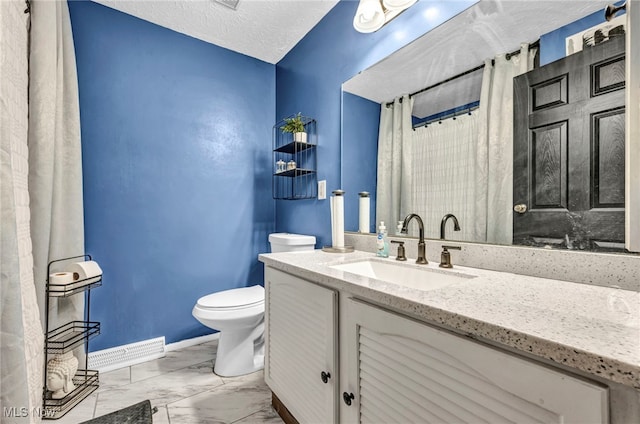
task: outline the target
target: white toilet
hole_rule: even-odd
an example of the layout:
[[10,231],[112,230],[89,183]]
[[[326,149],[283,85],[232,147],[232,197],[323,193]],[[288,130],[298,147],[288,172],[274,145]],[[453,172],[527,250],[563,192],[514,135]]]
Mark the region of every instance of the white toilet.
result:
[[[220,332],[214,370],[217,375],[228,377],[243,375],[257,371],[264,367],[264,327],[265,295],[263,286],[255,285],[250,287],[226,290],[202,297],[198,300],[192,311],[193,316],[204,325]],[[313,250],[316,242],[315,237],[295,234],[281,233],[276,233],[268,235],[272,253]]]

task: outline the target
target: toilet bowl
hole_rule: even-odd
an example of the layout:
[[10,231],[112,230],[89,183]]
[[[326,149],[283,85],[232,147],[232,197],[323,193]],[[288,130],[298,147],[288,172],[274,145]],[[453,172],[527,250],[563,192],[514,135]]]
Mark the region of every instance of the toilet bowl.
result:
[[[192,315],[203,325],[220,332],[214,369],[217,375],[228,377],[238,376],[258,371],[264,367],[264,325],[265,295],[264,288],[258,284],[254,286],[227,290],[201,297],[193,308]],[[276,233],[269,236],[272,252],[287,252],[307,250],[313,250],[315,246],[315,237],[283,233]]]
[[264,343],[263,339],[264,327],[264,288],[258,285],[249,287],[227,290],[205,296],[199,299],[193,309],[192,314],[199,322],[208,327],[220,331],[214,371],[218,375],[227,377],[247,374],[262,369],[264,364]]

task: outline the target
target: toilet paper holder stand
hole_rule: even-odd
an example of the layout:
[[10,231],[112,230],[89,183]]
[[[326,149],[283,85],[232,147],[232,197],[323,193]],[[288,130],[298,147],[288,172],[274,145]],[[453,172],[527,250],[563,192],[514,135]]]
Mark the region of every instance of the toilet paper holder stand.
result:
[[[68,282],[61,282],[53,285],[51,281],[52,269],[60,269],[60,263],[73,260],[92,261],[91,255],[83,254],[49,262],[47,268],[45,307],[44,369],[43,376],[43,415],[49,419],[56,419],[63,416],[82,400],[95,391],[99,387],[98,370],[89,370],[88,364],[89,340],[100,333],[100,322],[90,321],[90,299],[91,289],[102,286],[102,272],[98,275],[91,275],[83,279],[72,279]],[[70,389],[63,388],[63,397],[55,397],[52,391],[54,387],[47,387],[48,375],[47,365],[50,359],[63,354],[73,354],[74,349],[84,346],[85,356],[83,366],[79,367],[74,375],[58,375],[59,378],[73,380]],[[63,297],[69,297],[82,292],[86,293],[83,319],[71,321],[52,329],[50,327],[49,313],[51,300]],[[63,367],[56,371],[60,374],[71,373]],[[99,269],[97,264],[92,264]]]

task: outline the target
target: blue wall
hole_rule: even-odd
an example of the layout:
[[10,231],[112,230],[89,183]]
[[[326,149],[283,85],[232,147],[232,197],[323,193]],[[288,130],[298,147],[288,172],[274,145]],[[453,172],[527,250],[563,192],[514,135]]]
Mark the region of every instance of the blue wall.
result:
[[200,295],[263,282],[263,272],[256,255],[267,250],[267,235],[274,230],[275,206],[271,196],[271,128],[275,120],[275,66],[189,37],[91,2],[69,2],[76,50],[79,85],[83,153],[86,250],[100,263],[104,271],[103,286],[92,293],[91,318],[102,322],[102,333],[90,346],[96,350],[165,335],[168,343],[212,332],[191,317],[191,310]]
[[[420,1],[377,32],[369,34],[361,34],[354,30],[352,23],[358,3],[354,1],[341,1],[276,65],[276,116],[283,117],[301,111],[303,115],[315,117],[318,123],[318,180],[327,180],[327,194],[340,187],[340,142],[341,138],[340,127],[341,84],[362,70],[368,67],[472,5],[476,0],[463,0],[450,2]],[[331,244],[331,234],[329,200],[276,201],[276,229],[280,231],[316,235],[318,246]],[[440,12],[435,16],[426,12],[437,6]],[[357,196],[358,188],[355,192],[346,192],[347,198]]]
[[[343,116],[342,125],[342,132],[343,144],[350,147],[342,150],[342,163],[346,165],[342,167],[342,187],[348,194],[345,200],[345,210],[353,213],[345,213],[345,229],[349,231],[359,231],[359,192],[366,191],[370,193],[370,232],[376,232],[377,225],[375,221],[377,170],[377,159],[380,113],[380,104],[352,94],[343,92],[342,114],[348,113],[348,116]],[[385,225],[391,226],[391,223]]]

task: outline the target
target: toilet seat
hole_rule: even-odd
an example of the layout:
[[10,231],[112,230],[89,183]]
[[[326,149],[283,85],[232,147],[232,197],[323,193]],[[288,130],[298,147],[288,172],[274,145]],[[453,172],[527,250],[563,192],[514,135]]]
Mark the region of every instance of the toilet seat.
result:
[[247,309],[262,305],[264,304],[265,295],[263,286],[256,285],[255,286],[233,289],[211,294],[198,299],[197,304],[197,308],[211,311],[231,311]]

